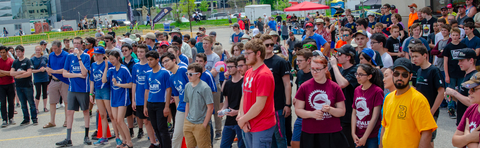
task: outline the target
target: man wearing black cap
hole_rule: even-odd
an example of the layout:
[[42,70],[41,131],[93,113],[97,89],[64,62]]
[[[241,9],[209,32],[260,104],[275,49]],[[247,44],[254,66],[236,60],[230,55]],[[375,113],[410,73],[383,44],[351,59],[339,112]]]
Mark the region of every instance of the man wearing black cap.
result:
[[43,55],[49,55],[49,53],[50,53],[48,48],[47,47],[48,42],[47,42],[43,40],[41,42],[40,40],[40,45],[42,48]]
[[412,63],[407,58],[400,58],[395,61],[393,69],[393,80],[396,90],[392,92],[387,96],[385,98],[383,109],[383,117],[381,123],[383,127],[381,131],[381,136],[380,145],[387,148],[392,147],[431,147],[430,143],[433,130],[437,130],[437,126],[431,113],[430,112],[430,108],[427,99],[419,92],[410,86],[409,82],[412,76]]
[[[367,45],[369,41],[370,40],[366,31],[362,30],[358,30],[357,32],[353,34],[354,39],[355,37],[355,43],[357,44],[357,48],[356,46],[355,50],[357,53],[357,55],[355,55],[355,61],[356,63],[360,63],[359,55],[363,50],[365,48],[369,48]],[[383,67],[383,62],[381,58],[381,56],[374,56],[376,57],[372,57],[376,62],[377,65],[375,66]],[[374,55],[379,55],[381,54],[377,51],[373,51],[377,54]]]
[[[192,60],[192,55],[193,57],[190,46],[186,43],[182,41],[178,46],[183,54],[188,58],[187,61],[189,62],[186,62],[187,64],[191,62]],[[182,36],[182,32],[181,34],[180,29],[173,29],[171,33],[170,34],[172,38],[172,42],[173,41],[173,37],[176,36],[180,38],[181,40]],[[168,35],[167,38],[168,40]]]
[[466,14],[466,6],[462,4],[461,4],[457,6],[458,12],[456,18],[457,21],[460,28],[463,28],[464,22],[465,19],[469,17]]
[[447,24],[449,24],[448,21],[448,16],[447,18],[448,14],[448,8],[445,6],[441,8],[441,17],[438,17],[440,18],[438,19],[443,18],[445,19]]
[[[471,77],[477,73],[476,69],[475,68],[475,58],[476,60],[475,52],[473,49],[469,48],[465,48],[453,51],[452,52],[452,56],[453,60],[458,60],[458,64],[461,70],[465,72],[466,73],[462,83],[468,81]],[[463,86],[459,85],[458,91],[455,90],[451,88],[447,88],[445,91],[445,95],[447,96],[447,100],[451,100],[451,99],[459,101],[458,103],[457,101],[457,118],[456,125],[458,126],[467,107],[471,105],[470,99],[468,97],[468,93],[469,89],[464,88]]]
[[[343,93],[345,97],[345,105],[346,111],[344,116],[340,118],[342,126],[342,132],[346,135],[351,135],[351,119],[353,99],[355,97],[353,96],[355,88],[359,85],[356,78],[355,74],[357,70],[357,66],[355,62],[355,58],[356,52],[354,47],[349,44],[345,44],[340,48],[335,49],[338,55],[330,57],[329,62],[333,70],[334,77],[336,82],[342,89]],[[354,143],[352,136],[346,136],[350,146],[353,147]],[[340,69],[337,64],[343,64]]]

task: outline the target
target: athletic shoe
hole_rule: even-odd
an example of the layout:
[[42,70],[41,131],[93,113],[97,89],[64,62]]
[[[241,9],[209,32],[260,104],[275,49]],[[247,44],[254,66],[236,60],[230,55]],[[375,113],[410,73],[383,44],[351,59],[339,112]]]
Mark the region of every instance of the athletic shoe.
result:
[[33,125],[38,125],[38,123],[37,119],[33,120],[32,119]]
[[449,109],[448,114],[449,112],[449,117],[452,119],[456,119],[457,118],[455,112],[455,110],[453,109]]
[[102,138],[98,139],[98,141],[94,142],[94,145],[103,145],[108,144],[108,138]]
[[0,126],[3,128],[7,127],[8,125],[7,121],[3,121],[3,124]]
[[[97,136],[97,131],[93,131],[95,132],[90,136],[95,137]],[[99,140],[100,140],[100,139],[99,138]]]
[[15,125],[17,123],[12,119],[10,119],[9,122],[10,125]]
[[70,140],[64,139],[66,140],[60,141],[62,142],[57,142],[56,145],[62,147],[68,147],[72,146],[72,141]]
[[118,146],[123,144],[122,140],[118,138],[116,138],[116,145]]
[[85,137],[84,140],[84,144],[88,145],[92,145],[92,143],[89,137]]
[[152,144],[148,147],[151,148],[158,148],[160,146],[157,146],[153,144]]
[[139,139],[141,139],[144,135],[143,129],[142,131],[139,131],[137,137]]
[[21,122],[20,126],[24,126],[30,124],[30,121],[27,121],[25,120]]
[[60,104],[56,104],[56,108],[58,109],[62,106]]
[[216,133],[215,136],[216,141],[217,140],[221,139],[221,134],[220,133]]

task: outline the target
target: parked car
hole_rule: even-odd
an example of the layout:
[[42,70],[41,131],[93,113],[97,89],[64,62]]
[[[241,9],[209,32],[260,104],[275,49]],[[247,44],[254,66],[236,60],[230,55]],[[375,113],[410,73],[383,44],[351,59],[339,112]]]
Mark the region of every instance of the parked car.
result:
[[[232,14],[231,17],[233,18],[237,18],[239,13],[234,13],[236,14]],[[245,16],[245,12],[241,12],[240,14],[242,18],[243,17]]]
[[62,32],[62,30],[60,29],[52,29],[51,32]]
[[271,15],[281,15],[286,13],[282,11],[272,11]]
[[207,20],[224,19],[227,19],[228,18],[228,14],[226,13],[214,13],[211,15],[210,16]]
[[73,29],[71,25],[63,25],[62,27],[61,25],[61,30],[64,31],[73,31]]

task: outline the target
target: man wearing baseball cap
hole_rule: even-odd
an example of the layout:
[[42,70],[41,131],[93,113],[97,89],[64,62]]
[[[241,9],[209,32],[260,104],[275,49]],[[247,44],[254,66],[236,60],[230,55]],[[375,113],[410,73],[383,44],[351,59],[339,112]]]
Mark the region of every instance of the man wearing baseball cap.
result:
[[410,10],[409,18],[408,23],[408,27],[410,27],[413,23],[414,21],[418,19],[418,15],[416,11],[417,7],[418,6],[414,3],[410,4],[412,5],[408,5],[408,6]]
[[[475,63],[476,55],[474,50],[470,48],[465,48],[453,51],[452,52],[452,56],[453,60],[458,60],[458,64],[461,70],[465,72],[465,76],[463,80],[463,82],[470,80],[472,76],[474,76],[477,72],[475,68]],[[460,123],[461,119],[467,108],[467,107],[471,105],[470,99],[468,97],[468,92],[469,90],[462,86],[459,86],[459,88],[457,92],[456,90],[451,88],[447,88],[445,91],[445,95],[448,96],[447,100],[449,100],[453,98],[455,98],[457,102],[457,117],[456,126]]]
[[414,88],[410,86],[409,82],[412,76],[412,63],[407,58],[400,58],[395,61],[393,69],[393,80],[396,90],[391,92],[385,99],[383,109],[382,126],[380,144],[384,147],[431,147],[430,143],[431,141],[432,132],[436,130],[437,126],[432,114],[430,112],[429,104],[426,98]]
[[[314,26],[312,22],[308,22],[305,26],[306,26],[306,30],[305,34],[302,38],[302,41],[306,39],[306,38],[310,38],[315,40],[317,45],[317,49],[320,50],[324,53],[324,55],[330,56],[330,45],[321,35],[317,34],[312,30],[314,30]],[[323,51],[321,49],[322,46],[324,48]]]
[[463,28],[464,22],[465,19],[469,17],[467,16],[466,11],[466,6],[462,4],[461,4],[457,6],[458,14],[456,17],[456,19],[460,28]]
[[321,18],[317,18],[319,19],[315,19],[315,24],[317,28],[318,29],[314,32],[320,35],[330,44],[331,44],[331,33],[326,30],[327,28],[325,26],[325,21]]
[[445,5],[444,7],[441,7],[441,17],[439,18],[438,19],[437,21],[440,22],[438,20],[441,20],[439,19],[443,18],[446,20],[446,24],[450,24],[448,22],[448,9]]
[[155,44],[155,40],[156,38],[155,34],[150,32],[151,33],[147,33],[145,39],[145,41],[148,47],[149,51],[152,50]]
[[[353,34],[353,36],[355,40],[356,45],[357,43],[356,52],[357,50],[357,55],[355,57],[355,63],[360,63],[359,55],[358,54],[360,54],[364,48],[369,48],[367,45],[367,44],[369,41],[370,40],[366,31],[362,30],[360,30]],[[383,63],[381,57],[382,56],[375,56],[374,59],[376,62],[376,66],[383,67]],[[380,55],[381,54],[377,51],[374,51],[376,55]]]
[[450,15],[457,16],[457,14],[458,13],[454,12],[454,8],[452,4],[449,4],[446,6],[448,10],[448,14]]

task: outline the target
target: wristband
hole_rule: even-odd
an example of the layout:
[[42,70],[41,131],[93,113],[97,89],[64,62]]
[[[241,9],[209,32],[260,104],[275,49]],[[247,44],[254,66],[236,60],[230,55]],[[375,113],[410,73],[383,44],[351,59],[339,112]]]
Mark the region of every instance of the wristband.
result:
[[291,107],[292,105],[291,104],[289,105],[285,104],[286,107]]
[[95,95],[91,93],[88,95],[93,96]]

